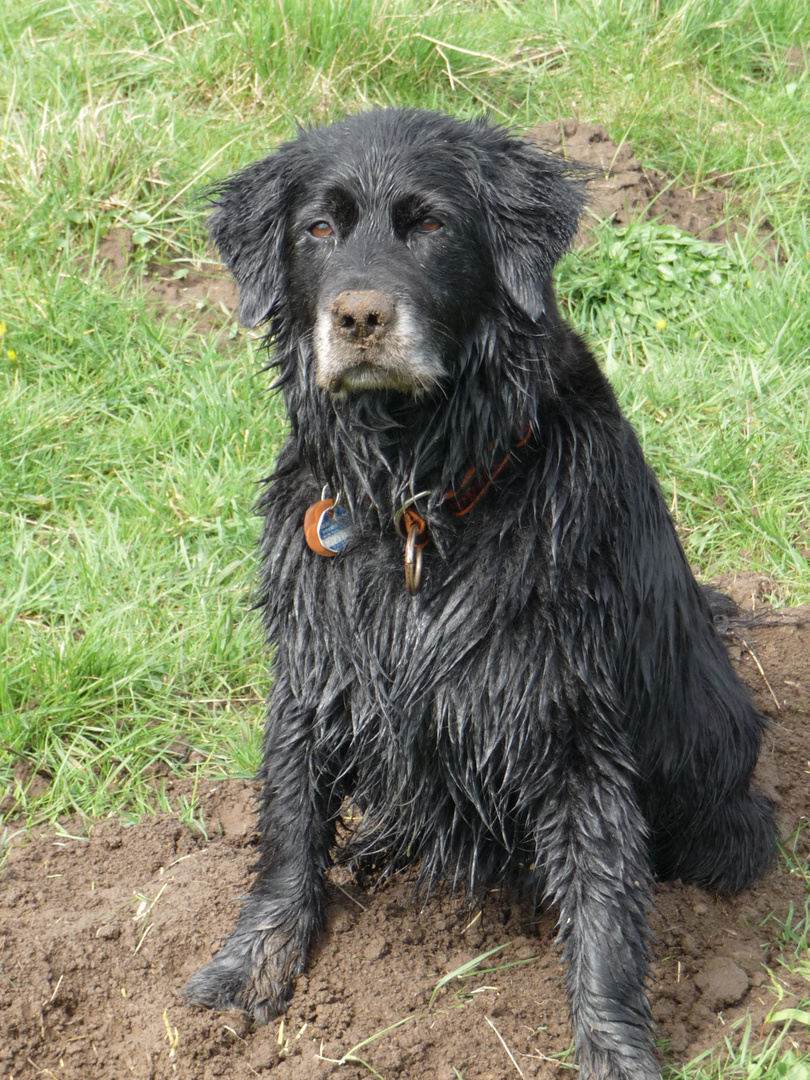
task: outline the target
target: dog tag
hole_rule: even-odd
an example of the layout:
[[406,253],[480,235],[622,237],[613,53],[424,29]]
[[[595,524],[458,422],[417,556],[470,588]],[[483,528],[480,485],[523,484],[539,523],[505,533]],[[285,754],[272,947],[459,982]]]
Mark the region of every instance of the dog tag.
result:
[[333,556],[343,549],[352,534],[353,526],[350,510],[337,505],[333,499],[322,499],[308,508],[304,520],[304,531],[307,544],[314,552],[323,556]]

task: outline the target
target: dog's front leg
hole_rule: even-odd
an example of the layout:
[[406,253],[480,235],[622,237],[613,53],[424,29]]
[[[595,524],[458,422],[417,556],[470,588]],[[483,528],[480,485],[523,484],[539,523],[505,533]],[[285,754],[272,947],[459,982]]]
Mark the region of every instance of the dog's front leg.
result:
[[286,1011],[297,975],[302,972],[312,937],[322,924],[325,898],[324,872],[328,864],[338,810],[334,789],[316,767],[312,750],[313,709],[303,709],[293,698],[283,672],[277,670],[264,744],[263,787],[259,820],[260,856],[255,868],[257,875],[242,908],[235,931],[215,958],[189,980],[183,992],[187,1000],[220,1009],[241,1009],[262,1023]]
[[657,1080],[659,1073],[650,1042],[650,1007],[643,987],[648,970],[646,909],[649,902],[649,882],[644,825],[626,769],[591,745],[570,755],[539,828],[538,867],[544,866],[547,896],[559,907],[559,941],[562,945],[582,1080]]

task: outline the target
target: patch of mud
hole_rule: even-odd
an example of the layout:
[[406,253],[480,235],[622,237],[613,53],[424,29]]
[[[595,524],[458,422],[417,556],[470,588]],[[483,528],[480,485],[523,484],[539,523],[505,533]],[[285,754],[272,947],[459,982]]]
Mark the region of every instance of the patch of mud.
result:
[[[158,309],[167,313],[173,322],[191,321],[200,333],[221,328],[224,322],[231,320],[238,306],[238,290],[235,282],[225,275],[224,268],[218,263],[199,263],[179,270],[155,261],[148,261],[140,266],[142,287]],[[137,264],[141,254],[133,242],[133,232],[130,228],[113,229],[98,245],[96,259],[114,281],[119,281]]]
[[[270,1073],[275,1080],[312,1080],[336,1074],[351,1080],[372,1075],[358,1063],[337,1064],[352,1048],[387,1028],[386,1033],[355,1052],[387,1080],[499,1080],[517,1073],[504,1048],[505,1043],[525,1077],[553,1078],[562,1072],[554,1056],[569,1050],[571,1032],[557,951],[553,911],[534,915],[529,905],[494,896],[477,917],[450,897],[436,897],[421,913],[413,907],[407,873],[370,894],[344,871],[331,873],[329,923],[316,944],[285,1019],[253,1031],[241,1013],[218,1014],[183,1005],[178,993],[188,977],[212,956],[232,928],[254,856],[254,785],[235,781],[209,784],[201,794],[210,840],[165,813],[130,828],[112,821],[96,824],[85,840],[41,830],[12,851],[0,878],[3,901],[0,913],[0,1076],[108,1080],[131,1076],[146,1080],[245,1080]],[[785,861],[739,898],[721,898],[674,882],[657,887],[652,926],[656,938],[651,995],[662,1064],[682,1062],[740,1032],[734,1022],[749,1016],[756,1038],[774,1004],[767,964],[784,984],[787,995],[808,996],[808,983],[780,973],[776,923],[805,910],[809,853],[810,729],[810,607],[773,611],[759,599],[769,587],[751,576],[724,583],[748,606],[746,622],[729,628],[732,659],[771,722],[758,772],[758,783],[776,802],[784,841],[804,873],[791,872]],[[439,979],[484,951],[506,944],[489,965],[521,964],[450,982],[427,1007]],[[796,1030],[787,1037],[803,1050],[810,1050],[810,1034]],[[186,781],[168,780],[169,798],[189,789]]]
[[[708,177],[715,186],[696,190],[679,187],[658,171],[644,166],[635,156],[629,142],[617,144],[610,139],[604,125],[581,123],[570,118],[538,125],[526,133],[541,149],[590,166],[598,172],[589,185],[589,208],[596,217],[622,227],[634,220],[656,220],[665,225],[672,225],[708,241],[727,242],[736,234],[746,232],[744,225],[729,213],[729,192],[722,188],[733,178],[728,174],[718,174]],[[770,233],[768,223],[763,221],[757,233],[766,244]],[[587,223],[582,239],[587,239]]]

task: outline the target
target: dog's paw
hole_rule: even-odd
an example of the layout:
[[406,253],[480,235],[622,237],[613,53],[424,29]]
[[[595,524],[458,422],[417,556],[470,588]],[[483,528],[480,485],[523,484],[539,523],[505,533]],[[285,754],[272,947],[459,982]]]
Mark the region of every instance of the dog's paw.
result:
[[693,882],[710,891],[735,894],[747,888],[765,872],[775,860],[777,831],[771,803],[757,791],[746,790],[738,798],[719,807],[706,829],[698,836],[686,867],[679,873],[683,880]]
[[303,969],[303,957],[289,940],[274,952],[272,939],[264,938],[258,942],[242,941],[232,938],[213,960],[189,979],[182,992],[188,1002],[220,1010],[236,1009],[245,1012],[257,1023],[264,1024],[285,1012],[291,998],[296,977]]
[[583,1080],[660,1080],[660,1070],[651,1051],[634,1047],[628,1052],[598,1049],[591,1047],[580,1055],[580,1075]]

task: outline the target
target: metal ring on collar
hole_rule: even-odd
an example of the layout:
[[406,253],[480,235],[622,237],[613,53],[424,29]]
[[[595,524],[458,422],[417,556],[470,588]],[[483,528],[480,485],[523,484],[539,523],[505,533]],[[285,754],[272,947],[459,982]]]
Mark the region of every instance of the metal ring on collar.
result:
[[410,595],[415,595],[421,585],[423,555],[421,548],[416,546],[416,538],[418,530],[415,526],[408,531],[405,553],[405,570],[406,586]]

